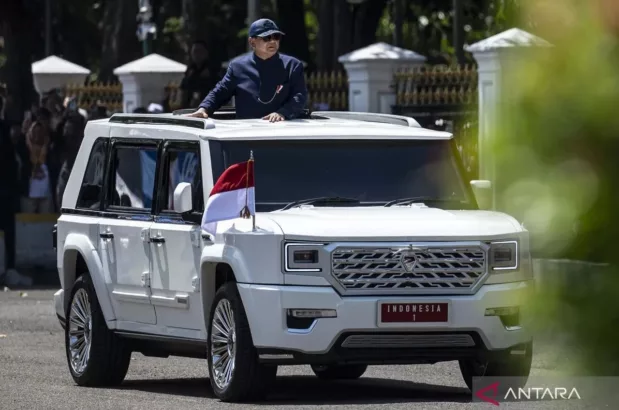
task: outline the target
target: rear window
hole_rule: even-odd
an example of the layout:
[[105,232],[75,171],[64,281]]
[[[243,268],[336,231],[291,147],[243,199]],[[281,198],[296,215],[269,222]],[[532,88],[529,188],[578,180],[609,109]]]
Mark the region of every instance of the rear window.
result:
[[108,141],[104,138],[100,138],[94,142],[80,189],[77,201],[76,208],[87,209],[99,209],[102,196],[104,177],[105,165],[107,157],[107,151]]

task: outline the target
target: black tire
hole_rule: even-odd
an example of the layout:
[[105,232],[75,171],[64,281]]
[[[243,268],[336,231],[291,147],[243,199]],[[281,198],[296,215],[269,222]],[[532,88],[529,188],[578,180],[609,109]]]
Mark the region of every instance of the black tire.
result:
[[326,380],[347,380],[358,379],[364,374],[367,369],[368,365],[328,365],[324,366],[320,365],[312,365],[311,367],[314,373],[319,379]]
[[[88,273],[84,273],[75,282],[71,292],[65,315],[66,320],[65,333],[65,349],[69,368],[72,378],[78,385],[94,387],[119,385],[123,382],[129,367],[131,352],[126,346],[123,340],[108,329],[102,313],[91,278]],[[79,372],[74,369],[71,363],[70,340],[71,321],[70,316],[72,303],[76,294],[81,290],[85,291],[90,305],[91,322],[90,343],[90,353],[87,359],[85,369]]]
[[501,356],[492,360],[484,362],[477,360],[460,360],[459,365],[463,378],[468,388],[473,391],[473,377],[510,377],[516,384],[509,387],[516,388],[520,388],[525,386],[530,374],[532,363],[532,342],[524,344],[525,355],[512,355],[508,352]]
[[[267,396],[269,389],[275,380],[277,372],[277,366],[271,365],[266,365],[259,363],[257,350],[254,345],[244,307],[235,282],[228,282],[217,290],[211,309],[208,326],[207,346],[208,352],[207,357],[210,383],[215,394],[222,402],[230,402],[257,401],[263,399]],[[235,343],[234,366],[230,381],[223,387],[218,386],[213,368],[213,353],[211,347],[213,323],[216,308],[221,301],[227,301],[231,307],[234,320]]]

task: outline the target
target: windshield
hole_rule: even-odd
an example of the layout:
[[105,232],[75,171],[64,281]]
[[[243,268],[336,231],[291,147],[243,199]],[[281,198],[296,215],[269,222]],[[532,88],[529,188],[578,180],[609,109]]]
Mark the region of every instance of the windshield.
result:
[[[451,141],[443,140],[302,140],[210,141],[210,146],[215,180],[221,175],[225,168],[235,163],[247,161],[253,149],[257,211],[267,211],[281,208],[291,202],[309,198],[328,197],[341,197],[358,199],[361,205],[384,205],[388,202],[400,198],[423,197],[438,199],[437,203],[423,200],[429,205],[443,208],[460,209],[472,206],[470,192],[462,177],[462,171],[456,160],[456,154]],[[458,203],[465,200],[469,205]],[[439,201],[447,198],[449,202]]]

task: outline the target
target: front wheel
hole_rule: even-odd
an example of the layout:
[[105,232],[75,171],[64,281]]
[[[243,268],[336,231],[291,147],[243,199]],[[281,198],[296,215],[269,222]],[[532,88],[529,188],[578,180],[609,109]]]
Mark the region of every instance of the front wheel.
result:
[[325,380],[348,380],[357,379],[363,375],[367,369],[368,365],[312,365],[312,370],[318,378]]
[[464,381],[470,390],[473,390],[473,378],[478,377],[510,377],[516,385],[509,387],[516,388],[520,388],[525,386],[530,374],[532,363],[532,341],[524,345],[524,355],[512,355],[508,351],[500,357],[483,361],[474,359],[460,360],[459,365]]
[[236,402],[261,399],[265,397],[270,386],[276,378],[277,366],[269,366],[259,363],[257,351],[254,346],[248,322],[240,296],[236,287],[236,283],[230,282],[222,286],[216,293],[211,310],[209,321],[207,342],[208,346],[208,365],[211,385],[216,396],[225,402]]

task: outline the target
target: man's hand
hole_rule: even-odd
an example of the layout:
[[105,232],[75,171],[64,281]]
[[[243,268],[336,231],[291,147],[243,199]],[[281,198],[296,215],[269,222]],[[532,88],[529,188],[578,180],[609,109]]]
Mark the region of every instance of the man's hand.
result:
[[192,113],[184,115],[190,117],[204,118],[208,118],[208,115],[205,109],[203,108],[199,108],[198,110]]
[[263,120],[267,120],[270,122],[274,122],[283,121],[284,119],[284,118],[281,114],[274,112],[262,118]]

